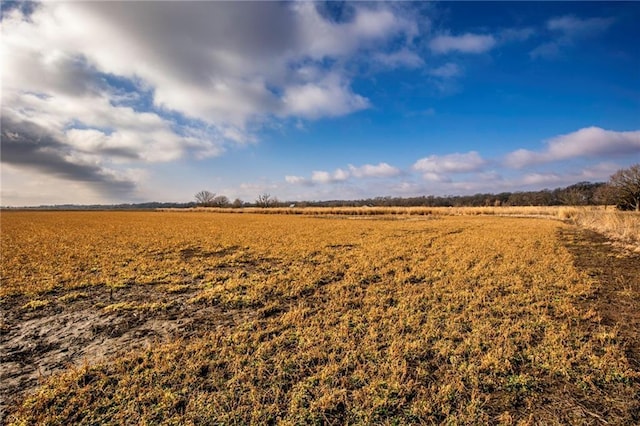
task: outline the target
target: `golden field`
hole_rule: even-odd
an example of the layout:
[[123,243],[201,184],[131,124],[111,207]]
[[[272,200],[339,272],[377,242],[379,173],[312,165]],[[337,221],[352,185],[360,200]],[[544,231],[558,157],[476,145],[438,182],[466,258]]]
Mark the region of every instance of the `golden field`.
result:
[[[630,424],[640,421],[640,368],[635,350],[639,334],[627,326],[637,320],[638,282],[630,283],[620,267],[603,284],[597,264],[592,271],[576,265],[576,250],[615,250],[603,243],[598,246],[574,225],[546,218],[475,215],[378,215],[365,219],[329,215],[169,212],[2,212],[2,309],[10,314],[1,328],[10,334],[28,320],[32,324],[70,315],[125,327],[147,330],[154,324],[170,331],[140,346],[132,339],[117,352],[99,358],[69,359],[66,369],[54,371],[8,406],[7,424],[601,424]],[[612,317],[598,300],[606,294],[609,302],[625,303],[632,318]],[[615,251],[615,261],[637,264],[637,254]],[[17,366],[23,353],[16,342],[10,366]],[[82,345],[108,335],[96,328]],[[44,348],[38,357],[27,358],[34,364],[48,355]]]

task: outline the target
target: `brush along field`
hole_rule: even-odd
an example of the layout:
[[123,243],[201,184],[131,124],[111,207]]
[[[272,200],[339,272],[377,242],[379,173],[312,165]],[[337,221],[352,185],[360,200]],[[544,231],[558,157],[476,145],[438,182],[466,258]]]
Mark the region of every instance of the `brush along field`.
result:
[[640,256],[611,245],[599,235],[556,220],[489,216],[387,217],[354,220],[350,218],[193,212],[2,212],[1,340],[3,421],[9,424],[443,424],[630,424],[640,422],[639,320],[638,315]]

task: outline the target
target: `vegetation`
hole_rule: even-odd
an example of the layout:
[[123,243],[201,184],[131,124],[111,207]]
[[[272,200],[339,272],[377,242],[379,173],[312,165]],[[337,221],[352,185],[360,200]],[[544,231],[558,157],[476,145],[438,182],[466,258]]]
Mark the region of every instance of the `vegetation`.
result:
[[612,210],[606,210],[590,208],[560,208],[559,212],[559,216],[564,219],[569,219],[578,226],[592,230],[604,235],[616,242],[628,245],[632,250],[640,252],[640,216],[635,212]]
[[215,197],[216,199],[216,194],[211,192],[207,190],[203,190],[199,192],[194,195],[196,202],[199,206],[206,207],[211,207],[215,205],[214,203]]
[[279,201],[274,197],[267,193],[263,193],[256,198],[255,205],[258,207],[266,208],[269,207],[276,205]]
[[259,195],[253,203],[246,203],[239,199],[235,199],[231,204],[225,195],[218,196],[208,191],[201,191],[209,194],[204,205],[200,200],[188,203],[164,203],[152,202],[132,204],[104,205],[62,205],[34,207],[30,209],[81,210],[128,210],[170,208],[192,208],[197,206],[240,207],[284,207],[294,204],[298,207],[453,207],[541,206],[582,205],[610,205],[616,202],[609,196],[610,187],[602,183],[581,182],[564,188],[546,189],[538,191],[491,193],[480,193],[472,195],[458,196],[451,195],[443,196],[436,196],[430,195],[406,198],[396,197],[379,197],[357,200],[299,201],[289,201],[281,202],[270,194],[266,193]]
[[634,210],[640,213],[640,164],[636,164],[626,169],[619,170],[612,175],[608,184],[610,195],[614,202],[620,209],[627,210]]
[[[101,308],[104,315],[138,317],[205,310],[210,318],[224,318],[189,337],[178,336],[101,361],[77,365],[45,381],[37,391],[10,409],[9,424],[90,424],[113,423],[144,424],[440,424],[588,424],[604,420],[619,424],[635,424],[640,407],[640,373],[629,344],[633,336],[605,317],[594,302],[604,290],[595,279],[575,267],[565,242],[578,235],[573,226],[558,220],[487,215],[439,215],[367,216],[368,220],[351,220],[343,217],[170,212],[5,212],[2,216],[2,309],[13,306],[13,300],[33,299],[29,309],[73,309],[74,304],[91,302],[83,294],[116,291],[130,296],[126,303],[118,300]],[[638,300],[636,287],[625,290],[628,300]],[[57,299],[73,293],[61,306]],[[126,293],[142,285],[144,291]]]

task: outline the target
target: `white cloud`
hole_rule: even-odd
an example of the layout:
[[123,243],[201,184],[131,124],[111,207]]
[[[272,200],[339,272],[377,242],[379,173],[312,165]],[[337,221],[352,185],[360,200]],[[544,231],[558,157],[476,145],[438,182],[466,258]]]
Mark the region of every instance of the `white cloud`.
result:
[[429,46],[432,51],[437,54],[445,54],[450,52],[473,53],[482,53],[491,49],[495,46],[496,42],[495,38],[491,35],[484,35],[468,33],[459,36],[441,35],[434,38],[429,42]]
[[384,40],[390,35],[403,35],[409,40],[417,34],[418,29],[415,21],[393,13],[391,9],[383,7],[372,8],[358,7],[353,21],[342,23],[333,22],[325,19],[319,14],[313,2],[296,2],[293,7],[297,15],[297,25],[300,31],[300,47],[310,56],[315,59],[322,59],[326,57],[344,56],[352,53],[362,46],[370,46]]
[[577,180],[584,181],[607,181],[611,175],[620,169],[624,167],[620,165],[609,161],[607,162],[601,162],[594,165],[586,167],[582,169],[577,177]]
[[357,178],[380,177],[389,177],[398,176],[402,172],[397,168],[392,166],[384,162],[382,162],[377,165],[366,164],[362,166],[358,167],[352,166],[354,165],[349,165],[349,170],[352,175]]
[[350,176],[349,172],[342,169],[337,169],[335,170],[333,176],[333,180],[339,182],[347,180]]
[[330,75],[324,80],[318,83],[309,83],[289,86],[285,91],[283,98],[284,107],[283,111],[284,115],[290,115],[313,119],[322,117],[343,115],[363,109],[368,108],[370,104],[368,99],[354,93],[335,75]]
[[434,180],[437,175],[446,174],[467,173],[481,170],[487,163],[476,151],[471,151],[467,153],[456,153],[440,156],[436,155],[432,155],[418,160],[412,167],[415,171],[422,172],[427,179]]
[[293,175],[286,175],[285,177],[285,181],[289,183],[295,184],[304,182],[306,178],[302,177]]
[[556,184],[562,181],[562,177],[560,175],[553,173],[531,173],[524,175],[520,182],[524,185],[543,185]]
[[426,172],[422,174],[423,179],[427,181],[434,182],[448,183],[452,182],[452,179],[448,176],[441,174],[433,172]]
[[3,15],[2,70],[2,116],[10,117],[15,125],[32,124],[55,140],[56,159],[70,167],[74,161],[92,161],[97,177],[114,173],[125,179],[129,171],[156,162],[169,162],[189,156],[199,159],[222,154],[231,145],[256,142],[255,130],[276,120],[295,118],[314,119],[340,116],[370,107],[370,101],[351,88],[351,75],[346,71],[348,62],[374,57],[392,67],[416,67],[422,60],[408,48],[418,33],[416,18],[402,12],[402,8],[381,4],[350,4],[352,19],[338,22],[325,18],[311,2],[278,3],[274,2],[194,2],[187,5],[173,2],[43,2],[25,20],[19,8]]
[[457,76],[461,74],[461,69],[457,64],[449,62],[439,67],[429,70],[428,73],[433,76],[443,78],[451,78]]
[[345,182],[353,178],[361,179],[374,178],[388,178],[398,176],[402,174],[401,170],[384,162],[375,165],[365,164],[361,166],[356,166],[349,164],[347,169],[338,168],[332,172],[317,170],[312,172],[310,179],[299,176],[285,176],[285,181],[290,184],[301,185],[339,183]]
[[303,177],[299,176],[292,175],[288,175],[286,176],[285,177],[285,181],[290,184],[299,185],[307,185],[311,184],[311,181]]
[[640,155],[640,131],[622,131],[622,132],[607,130],[597,127],[589,127],[564,135],[558,136],[546,141],[546,149],[539,151],[520,149],[509,153],[505,158],[504,162],[507,167],[520,168],[536,164],[546,163],[574,158],[616,157],[633,154]]
[[332,176],[329,172],[325,171],[312,171],[311,181],[315,183],[330,183],[334,182],[334,180]]
[[[327,69],[324,59],[345,57],[361,50],[383,51],[388,40],[400,36],[408,40],[418,33],[415,21],[384,5],[353,5],[353,19],[347,22],[335,22],[325,19],[311,2],[287,4],[266,2],[256,3],[195,2],[185,6],[169,2],[128,2],[121,7],[109,2],[52,3],[42,4],[27,22],[16,13],[3,18],[3,81],[5,89],[46,93],[53,96],[83,89],[101,89],[95,75],[97,71],[138,81],[150,90],[155,106],[177,111],[215,126],[236,128],[229,141],[244,141],[248,136],[239,134],[248,121],[264,116],[299,115],[306,118],[346,114],[368,106],[366,99],[349,90],[349,81],[339,68]],[[402,48],[385,58],[397,66],[413,66],[417,61],[408,50]]]
[[374,55],[374,60],[391,69],[403,67],[410,68],[418,68],[424,66],[424,60],[417,54],[411,51],[405,47],[397,51],[390,53],[385,53],[381,52]]

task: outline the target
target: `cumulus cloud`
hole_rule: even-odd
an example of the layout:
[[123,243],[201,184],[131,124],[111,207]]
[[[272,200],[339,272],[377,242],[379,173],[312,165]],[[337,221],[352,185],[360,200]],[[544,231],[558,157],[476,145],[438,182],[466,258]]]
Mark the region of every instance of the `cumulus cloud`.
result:
[[369,107],[370,103],[367,99],[352,92],[347,86],[338,76],[332,75],[320,82],[316,83],[307,83],[299,85],[292,85],[286,89],[283,97],[284,109],[283,111],[284,115],[292,115],[312,119],[322,117],[343,115]]
[[297,16],[296,25],[299,31],[299,38],[298,49],[304,49],[313,59],[349,55],[364,46],[371,46],[384,40],[390,35],[401,35],[410,40],[417,35],[418,29],[416,22],[385,7],[370,8],[360,7],[355,8],[353,19],[346,22],[337,22],[326,19],[318,11],[317,7],[311,2],[298,2],[292,7]]
[[[34,7],[3,8],[2,78],[2,116],[10,117],[23,128],[39,128],[55,141],[57,157],[50,159],[58,168],[98,164],[94,181],[107,179],[106,170],[113,168],[118,177],[149,163],[174,161],[189,155],[199,159],[223,154],[229,145],[256,142],[255,130],[264,124],[283,119],[314,119],[344,115],[370,107],[370,101],[352,89],[346,63],[371,56],[390,67],[416,67],[422,60],[408,48],[419,31],[415,19],[398,8],[383,4],[348,4],[349,19],[337,21],[324,16],[312,2],[194,2],[186,6],[175,2],[46,2]],[[18,162],[20,147],[13,144],[2,159],[26,167],[25,153]],[[53,168],[35,160],[28,166],[53,174]],[[71,180],[78,174],[54,172]],[[33,154],[43,159],[40,147]]]
[[416,53],[411,51],[406,47],[397,51],[389,53],[380,52],[374,55],[374,60],[386,67],[391,69],[403,67],[408,68],[418,68],[424,66],[424,60]]
[[495,38],[491,35],[486,35],[468,33],[456,36],[446,35],[435,36],[429,43],[430,50],[437,54],[444,54],[452,52],[469,53],[483,53],[490,50],[495,46],[496,42]]
[[96,162],[90,157],[84,158],[69,150],[68,146],[58,140],[55,136],[48,133],[47,129],[42,128],[30,122],[15,121],[11,117],[3,116],[1,121],[2,133],[1,131],[2,147],[1,157],[2,163],[34,169],[58,177],[87,183],[100,192],[110,195],[121,195],[131,191],[135,187],[135,182],[119,176],[111,170]]
[[443,174],[451,174],[475,172],[480,170],[488,163],[475,151],[471,151],[467,153],[455,153],[441,156],[433,155],[418,160],[412,167],[414,171],[422,172],[426,179],[433,180],[437,180],[437,177]]
[[397,168],[392,166],[384,162],[374,165],[366,164],[362,166],[358,167],[349,164],[349,170],[352,175],[357,178],[380,177],[389,177],[398,176],[402,172]]
[[[346,114],[367,106],[366,99],[351,92],[347,78],[341,75],[339,69],[326,69],[326,60],[343,58],[360,50],[381,50],[387,41],[400,37],[409,40],[417,34],[416,22],[383,5],[353,7],[352,20],[335,22],[322,16],[312,2],[287,4],[270,2],[252,4],[241,2],[197,2],[186,6],[171,2],[130,2],[123,7],[107,2],[45,3],[26,21],[17,12],[4,19],[5,67],[5,87],[45,93],[82,92],[99,86],[102,80],[97,71],[140,81],[151,90],[153,104],[216,125],[232,125],[241,128],[253,118],[271,115],[313,117]],[[392,54],[377,53],[377,57],[393,66],[415,66],[421,60],[405,47]]]
[[289,175],[285,176],[285,181],[290,184],[299,185],[326,184],[341,183],[353,178],[361,179],[374,178],[389,178],[401,175],[402,171],[396,167],[392,166],[385,162],[382,162],[376,165],[366,164],[359,166],[355,166],[350,163],[346,169],[338,168],[332,172],[319,170],[313,171],[309,179],[299,176]]
[[556,184],[562,181],[562,177],[558,174],[554,173],[530,173],[524,175],[520,181],[521,184],[529,186],[530,185],[534,185],[538,186],[543,185]]
[[325,171],[313,171],[311,177],[311,181],[314,183],[324,184],[331,183],[335,183],[345,181],[349,177],[347,172],[341,169],[338,169],[332,173]]
[[552,162],[574,158],[618,157],[623,155],[640,154],[640,131],[622,131],[622,132],[607,130],[597,127],[587,127],[571,133],[555,137],[545,142],[546,148],[541,151],[534,151],[522,149],[511,152],[505,157],[504,164],[509,167],[520,168],[532,165]]
[[314,183],[309,179],[299,176],[292,175],[288,175],[286,176],[285,177],[285,181],[290,184],[297,185],[310,185]]

